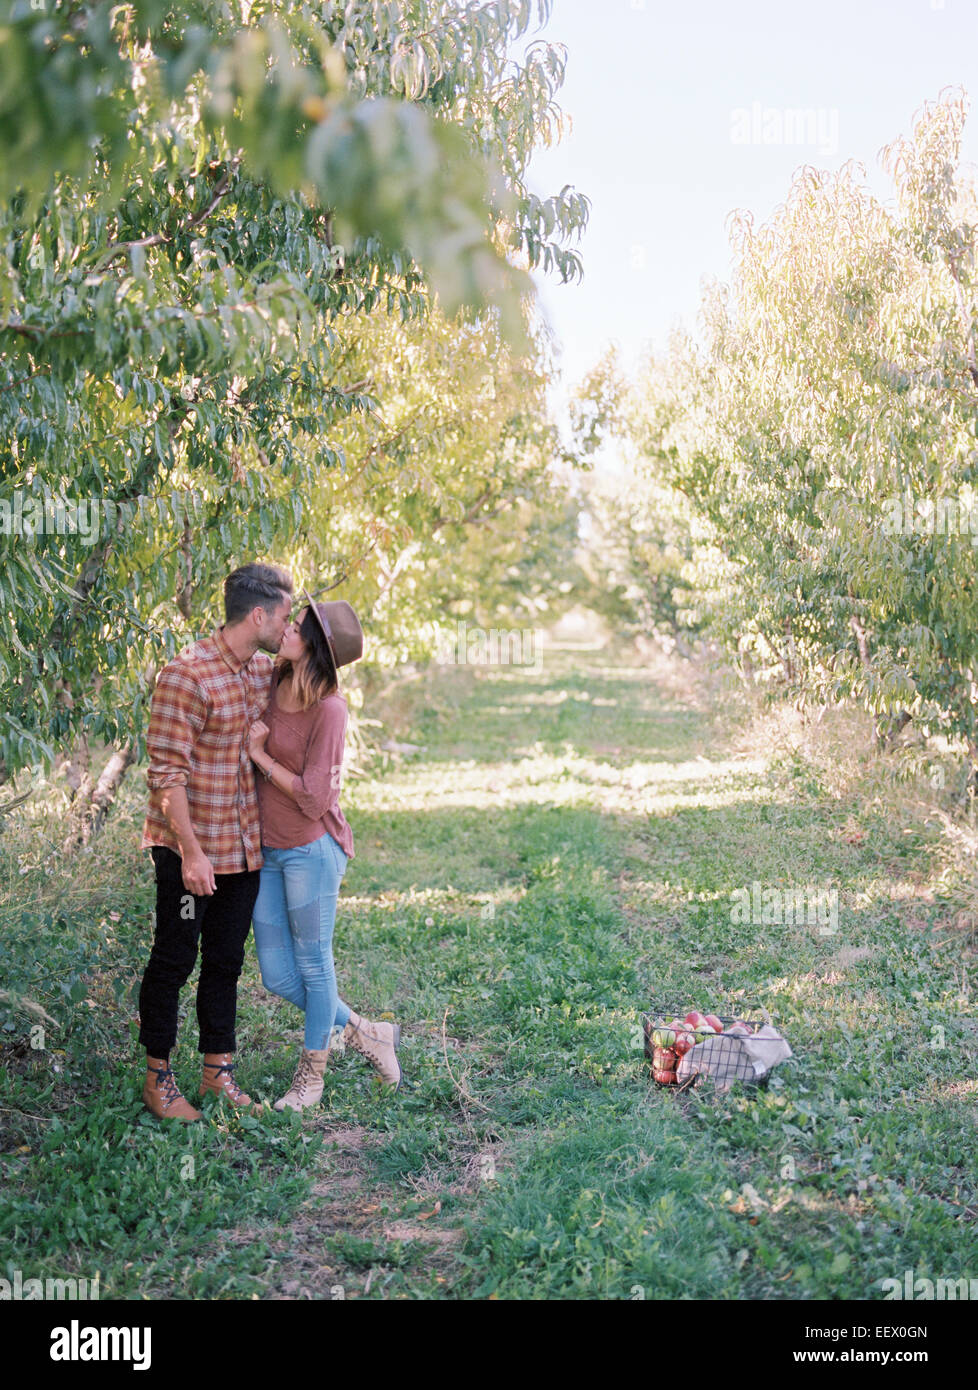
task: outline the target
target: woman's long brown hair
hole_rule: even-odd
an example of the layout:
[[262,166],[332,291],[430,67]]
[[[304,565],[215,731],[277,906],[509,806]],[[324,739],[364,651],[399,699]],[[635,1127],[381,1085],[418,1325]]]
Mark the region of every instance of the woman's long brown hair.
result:
[[278,668],[278,679],[280,683],[290,672],[292,676],[292,692],[302,710],[307,710],[338,690],[337,672],[328,642],[311,608],[307,606],[305,617],[299,629],[299,634],[307,648],[306,657],[298,670],[290,660],[284,660]]

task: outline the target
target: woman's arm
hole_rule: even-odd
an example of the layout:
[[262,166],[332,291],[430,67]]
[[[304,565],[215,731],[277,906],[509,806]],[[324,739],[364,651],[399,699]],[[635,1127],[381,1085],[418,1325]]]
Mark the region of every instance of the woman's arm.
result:
[[250,755],[253,762],[263,774],[271,774],[267,777],[276,787],[290,797],[293,801],[297,801],[293,788],[294,775],[290,772],[280,763],[270,757],[265,750],[262,741],[261,745],[251,746]]
[[269,729],[259,720],[252,728],[248,747],[252,760],[263,774],[271,773],[269,778],[277,788],[290,797],[307,818],[319,820],[336,805],[339,795],[347,717],[345,702],[330,700],[320,706],[316,725],[311,736],[302,774],[294,774],[270,756],[264,748]]
[[291,793],[302,813],[311,819],[321,819],[337,806],[339,797],[348,711],[344,700],[331,698],[322,702],[318,711],[318,719],[310,740],[302,773],[293,775]]

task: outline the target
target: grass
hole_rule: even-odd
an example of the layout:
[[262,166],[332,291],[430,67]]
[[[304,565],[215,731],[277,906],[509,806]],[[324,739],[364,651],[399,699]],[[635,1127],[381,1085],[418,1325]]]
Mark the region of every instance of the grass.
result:
[[[104,1297],[878,1299],[882,1278],[966,1276],[976,1233],[974,1018],[966,979],[974,939],[953,928],[939,827],[912,808],[894,780],[859,766],[867,729],[852,715],[831,716],[815,729],[790,711],[762,712],[689,663],[611,650],[548,649],[542,672],[451,668],[419,677],[380,713],[394,736],[423,748],[349,783],[343,801],[357,840],[338,915],[337,954],[343,997],[370,1018],[387,1013],[403,1023],[402,1060],[413,1089],[378,1094],[368,1067],[350,1051],[331,1061],[324,1104],[314,1115],[238,1119],[208,1105],[206,1125],[174,1130],[141,1113],[132,1003],[150,937],[152,887],[147,855],[137,850],[144,783],[134,776],[108,829],[80,869],[37,852],[65,814],[54,791],[0,836],[0,965],[9,988],[56,1019],[30,1047],[39,1016],[8,1000],[0,1113],[5,1197],[0,1222],[8,1267],[34,1276],[100,1273]],[[796,1054],[763,1088],[671,1094],[650,1084],[639,1020],[651,997],[728,1013],[756,1000],[782,1026]],[[250,950],[238,1009],[241,1082],[269,1098],[285,1090],[300,1037],[297,1011],[264,993]],[[730,894],[757,879],[765,888],[811,885],[838,893],[838,932],[733,921]],[[175,1065],[186,1090],[198,1080],[190,987]]]

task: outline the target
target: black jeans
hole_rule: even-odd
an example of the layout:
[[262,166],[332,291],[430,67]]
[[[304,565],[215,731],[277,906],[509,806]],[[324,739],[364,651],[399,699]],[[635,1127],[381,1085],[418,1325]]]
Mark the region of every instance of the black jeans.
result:
[[234,1052],[237,988],[260,880],[260,870],[215,875],[216,892],[211,896],[189,894],[182,881],[182,857],[166,847],[152,846],[151,852],[155,866],[157,899],[155,939],[139,994],[140,1041],[151,1057],[168,1058],[177,1036],[179,992],[193,970],[200,942],[201,963],[196,1003],[199,1032],[199,1050],[203,1053]]

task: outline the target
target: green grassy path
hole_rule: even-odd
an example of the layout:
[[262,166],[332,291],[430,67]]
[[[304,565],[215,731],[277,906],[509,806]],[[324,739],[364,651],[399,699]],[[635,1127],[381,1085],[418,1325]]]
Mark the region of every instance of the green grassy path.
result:
[[[404,1025],[402,1060],[414,1088],[394,1097],[378,1094],[362,1061],[349,1052],[332,1062],[324,1107],[303,1122],[222,1119],[172,1135],[140,1116],[129,1042],[123,1060],[110,1044],[127,1028],[125,1002],[107,997],[99,1029],[88,1015],[69,1032],[64,1063],[87,1091],[82,1124],[55,1078],[41,1097],[31,1057],[7,1071],[4,1106],[51,1119],[5,1129],[3,1168],[17,1195],[5,1233],[33,1244],[32,1267],[98,1269],[115,1293],[263,1297],[880,1298],[882,1278],[967,1276],[975,1245],[973,1021],[963,1015],[953,949],[942,947],[916,891],[927,850],[882,811],[864,810],[852,836],[853,809],[826,793],[810,766],[739,755],[724,695],[686,680],[681,666],[602,651],[548,650],[541,673],[493,668],[432,672],[402,707],[398,734],[424,751],[348,788],[343,800],[357,839],[337,918],[337,958],[343,996],[368,1017],[390,1010]],[[639,1016],[650,996],[724,1012],[739,999],[759,1000],[783,1027],[797,1054],[767,1090],[717,1095],[705,1087],[680,1098],[652,1087],[642,1056]],[[257,1094],[279,1094],[290,1075],[299,1036],[297,1014],[262,991],[252,955],[241,997],[242,1081]],[[838,931],[733,921],[730,892],[757,880],[766,888],[815,886],[838,891]],[[140,961],[145,929],[121,927],[117,957],[101,954],[83,977],[89,989]],[[140,859],[111,841],[102,853],[129,854],[130,913],[145,915],[150,883]],[[192,1029],[186,1024],[182,1054],[192,1075]]]

